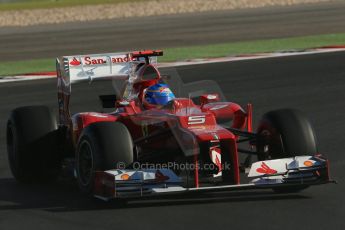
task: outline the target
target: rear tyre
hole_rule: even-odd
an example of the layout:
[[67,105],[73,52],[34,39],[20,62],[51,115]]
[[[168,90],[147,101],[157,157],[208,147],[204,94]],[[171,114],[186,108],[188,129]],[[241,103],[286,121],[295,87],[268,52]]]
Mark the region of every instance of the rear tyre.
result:
[[78,184],[81,191],[89,195],[93,195],[93,190],[96,171],[104,171],[121,167],[127,167],[133,163],[133,144],[131,136],[127,128],[122,123],[116,122],[97,122],[88,126],[83,130],[78,143],[76,157],[76,168]]
[[59,156],[58,147],[57,123],[55,118],[47,106],[28,106],[26,107],[21,107],[13,110],[7,123],[7,147],[9,163],[12,173],[17,181],[28,183],[47,183],[55,181],[55,180],[59,174],[61,166],[61,160]]
[[[291,109],[281,109],[266,113],[263,117],[259,125],[257,132],[260,136],[260,140],[257,146],[259,160],[263,160],[285,158],[303,155],[313,155],[317,153],[317,147],[316,136],[310,122],[300,111]],[[303,186],[280,188],[275,188],[274,191],[279,192],[297,192],[309,187],[304,185]]]

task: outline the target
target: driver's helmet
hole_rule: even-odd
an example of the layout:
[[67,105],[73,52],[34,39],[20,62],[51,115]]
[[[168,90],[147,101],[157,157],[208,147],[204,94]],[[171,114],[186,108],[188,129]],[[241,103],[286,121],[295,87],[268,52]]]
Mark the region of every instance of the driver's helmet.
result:
[[158,83],[147,88],[144,93],[144,98],[145,102],[151,105],[158,106],[163,106],[167,104],[170,101],[176,97],[166,84],[164,84]]

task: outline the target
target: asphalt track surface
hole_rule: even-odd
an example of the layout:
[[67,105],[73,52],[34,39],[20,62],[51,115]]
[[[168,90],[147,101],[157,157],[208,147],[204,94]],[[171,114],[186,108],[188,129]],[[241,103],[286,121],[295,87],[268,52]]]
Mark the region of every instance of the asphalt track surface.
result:
[[[345,52],[277,58],[179,67],[178,72],[186,83],[206,79],[212,79],[219,83],[227,99],[245,105],[248,101],[254,104],[254,122],[255,124],[263,113],[273,109],[290,107],[302,110],[311,120],[318,135],[319,150],[330,159],[332,176],[340,183],[313,187],[298,194],[275,194],[270,191],[225,192],[194,196],[178,196],[131,201],[126,204],[116,203],[108,203],[83,197],[74,184],[68,181],[62,181],[50,186],[26,186],[17,184],[11,175],[8,166],[5,145],[5,123],[11,109],[20,106],[34,104],[45,104],[57,109],[55,79],[0,84],[0,218],[0,229],[115,229],[264,229],[344,229],[345,185],[344,129],[345,99],[345,69],[344,64]],[[84,111],[93,106],[84,96],[76,93],[82,88],[75,87],[74,96],[79,111]]]
[[7,61],[24,60],[36,58],[54,58],[61,55],[68,55],[144,49],[174,47],[211,44],[227,42],[277,38],[345,32],[345,1],[336,1],[335,2],[284,7],[269,7],[258,9],[247,9],[231,11],[222,11],[153,17],[108,20],[85,23],[69,23],[58,25],[47,25],[18,28],[0,28],[0,61]]

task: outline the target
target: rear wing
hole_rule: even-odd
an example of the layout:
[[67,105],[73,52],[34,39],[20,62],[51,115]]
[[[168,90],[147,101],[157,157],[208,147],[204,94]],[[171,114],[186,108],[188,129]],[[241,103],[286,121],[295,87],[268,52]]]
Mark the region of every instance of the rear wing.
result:
[[69,95],[71,92],[71,84],[81,82],[113,78],[126,78],[128,75],[131,67],[131,63],[150,63],[154,65],[157,64],[157,56],[162,56],[163,52],[159,50],[157,51],[147,50],[149,51],[140,51],[117,53],[98,54],[82,55],[64,56],[56,58],[56,65],[58,81],[58,89],[59,91]]
[[59,118],[60,124],[67,126],[71,125],[71,117],[69,108],[69,104],[71,92],[71,86],[73,83],[84,82],[89,82],[97,80],[120,78],[127,79],[131,71],[132,67],[137,67],[138,64],[143,63],[157,65],[157,56],[162,56],[163,52],[159,50],[157,51],[149,50],[147,51],[140,51],[117,53],[98,54],[82,55],[64,56],[56,58],[57,82],[58,92]]

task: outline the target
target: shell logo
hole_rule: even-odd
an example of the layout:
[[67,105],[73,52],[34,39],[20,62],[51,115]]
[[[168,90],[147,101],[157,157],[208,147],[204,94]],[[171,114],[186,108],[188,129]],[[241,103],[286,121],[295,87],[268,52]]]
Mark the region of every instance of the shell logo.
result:
[[307,160],[306,162],[305,160],[303,164],[307,167],[311,167],[315,164],[311,161]]
[[124,180],[129,180],[130,178],[130,176],[129,175],[125,173],[126,174],[121,175],[121,179]]

